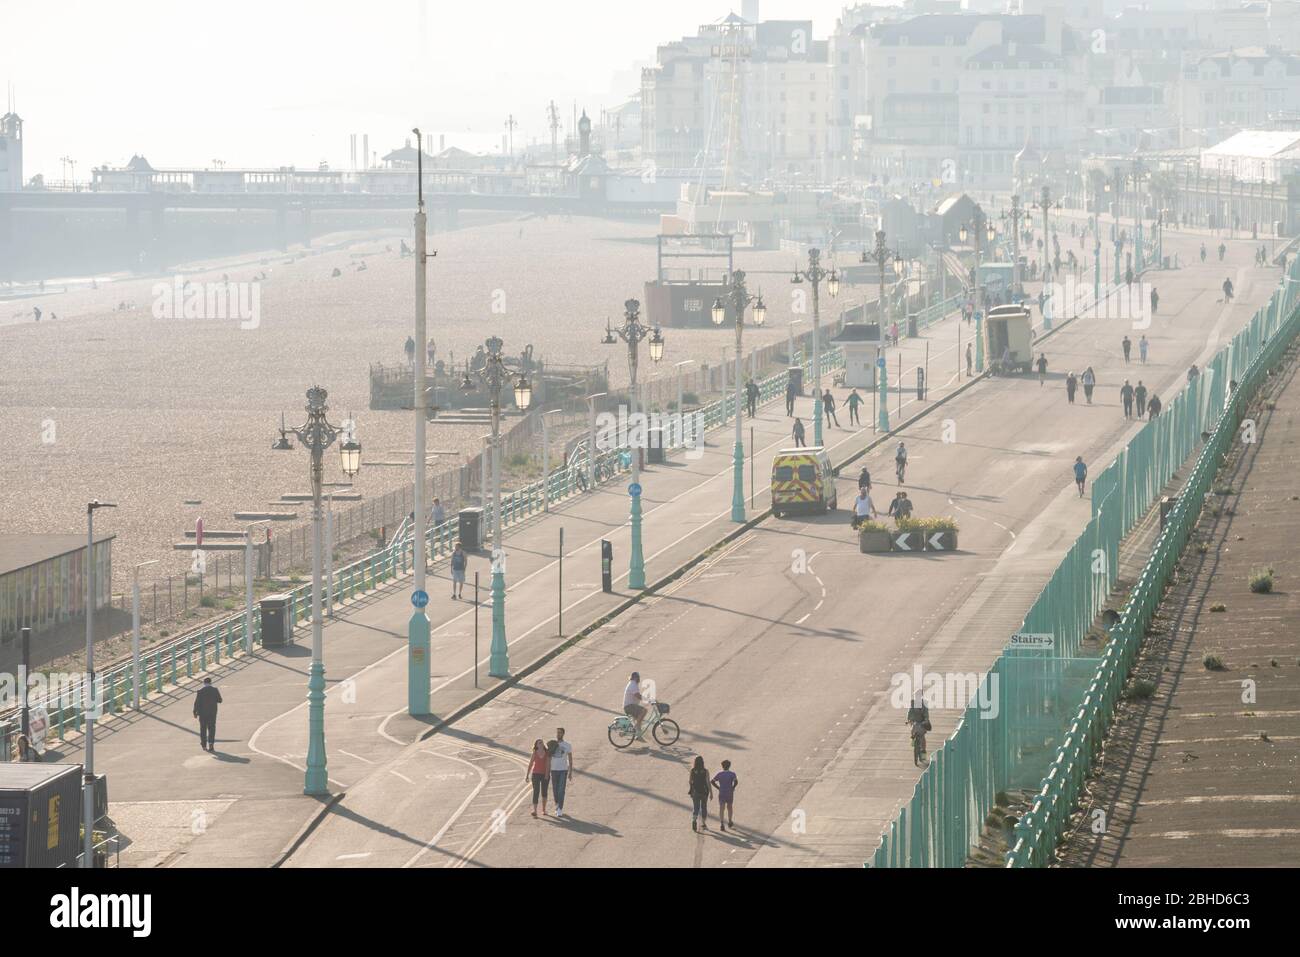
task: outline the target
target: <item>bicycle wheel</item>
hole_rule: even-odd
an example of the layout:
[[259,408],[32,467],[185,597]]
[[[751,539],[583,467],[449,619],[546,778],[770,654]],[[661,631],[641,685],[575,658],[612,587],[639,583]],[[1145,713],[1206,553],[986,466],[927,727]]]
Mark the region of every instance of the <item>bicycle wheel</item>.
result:
[[676,722],[671,719],[663,718],[653,727],[653,736],[658,743],[664,746],[672,745],[677,741],[680,735],[680,729]]
[[607,734],[610,743],[617,749],[624,749],[631,745],[635,739],[633,727],[630,722],[620,722],[616,721],[609,726]]

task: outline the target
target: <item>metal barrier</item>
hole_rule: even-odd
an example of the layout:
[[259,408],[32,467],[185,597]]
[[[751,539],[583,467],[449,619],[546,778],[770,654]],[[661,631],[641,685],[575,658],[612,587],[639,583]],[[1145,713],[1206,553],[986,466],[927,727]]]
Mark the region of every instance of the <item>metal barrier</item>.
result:
[[[870,867],[963,867],[999,790],[1035,787],[1038,796],[1015,829],[1006,866],[1046,866],[1066,827],[1150,620],[1237,426],[1243,405],[1300,330],[1300,270],[1294,262],[1273,298],[1155,418],[1147,423],[1093,483],[1092,517],[1026,616],[1020,632],[1054,636],[1049,652],[1006,648],[983,679],[955,729],[924,770],[913,793],[886,830]],[[1099,660],[1079,654],[1080,645],[1117,579],[1120,541],[1145,514],[1176,470],[1194,453],[1205,429],[1210,433]]]

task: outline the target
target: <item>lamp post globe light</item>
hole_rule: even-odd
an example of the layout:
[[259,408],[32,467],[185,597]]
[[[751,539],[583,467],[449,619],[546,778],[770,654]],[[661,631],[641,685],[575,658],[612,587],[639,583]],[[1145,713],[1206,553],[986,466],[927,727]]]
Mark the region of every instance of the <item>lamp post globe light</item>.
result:
[[[623,321],[617,328],[608,324],[602,344],[613,345],[621,339],[627,344],[630,384],[629,435],[637,434],[639,343],[648,339],[651,361],[657,364],[663,359],[665,340],[658,326],[652,329],[640,320],[640,302],[635,299],[625,300]],[[629,489],[631,504],[631,544],[628,579],[629,588],[640,590],[646,586],[642,536],[641,475],[642,446],[638,441],[632,451],[632,479]]]
[[341,437],[345,440],[340,445],[340,464],[344,475],[350,479],[359,472],[361,464],[361,445],[356,439],[351,419],[342,426],[328,422],[327,390],[314,385],[307,393],[307,419],[304,425],[280,429],[280,438],[272,447],[277,450],[293,449],[287,434],[294,434],[310,455],[310,475],[313,507],[312,524],[312,590],[311,594],[312,654],[308,686],[308,726],[309,738],[304,793],[311,795],[328,795],[328,783],[324,728],[324,709],[325,687],[323,659],[322,583],[322,531],[323,513],[322,496],[325,450]]
[[822,424],[823,419],[821,375],[819,290],[821,282],[826,280],[828,291],[832,298],[837,297],[839,289],[839,277],[832,258],[831,268],[828,272],[820,263],[820,250],[812,248],[808,252],[809,264],[807,269],[801,271],[796,266],[791,282],[797,284],[807,281],[811,284],[813,296],[812,370],[814,385],[814,441],[817,446],[823,446]]
[[[501,492],[500,463],[501,458],[500,439],[501,399],[503,390],[512,388],[516,405],[522,413],[531,405],[532,393],[531,385],[523,373],[514,378],[505,365],[502,349],[503,340],[493,335],[485,342],[486,356],[483,365],[473,373],[487,389],[492,416],[490,447],[492,451],[492,522],[493,530],[491,599],[492,603],[492,632],[489,663],[489,676],[503,679],[509,677],[509,660],[505,629],[505,555],[502,542]],[[468,392],[475,388],[471,373],[467,371],[461,386]]]
[[[741,398],[742,348],[745,308],[753,303],[753,322],[756,327],[762,327],[766,318],[766,309],[760,294],[753,296],[749,295],[745,283],[745,273],[741,270],[734,270],[727,296],[734,317],[736,342],[735,369],[735,405],[736,409],[735,440],[733,459],[733,481],[732,520],[741,523],[746,521],[743,478],[744,455],[741,418]],[[726,320],[728,307],[720,296],[715,301],[710,314],[715,325],[721,326]]]

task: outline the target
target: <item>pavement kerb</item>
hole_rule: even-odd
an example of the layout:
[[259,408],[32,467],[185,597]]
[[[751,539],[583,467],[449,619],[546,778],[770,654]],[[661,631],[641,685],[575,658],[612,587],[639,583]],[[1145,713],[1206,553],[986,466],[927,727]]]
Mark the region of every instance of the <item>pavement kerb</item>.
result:
[[347,790],[332,795],[328,801],[323,804],[318,813],[302,825],[274,862],[270,865],[270,869],[278,869],[294,854],[331,810],[347,796]]

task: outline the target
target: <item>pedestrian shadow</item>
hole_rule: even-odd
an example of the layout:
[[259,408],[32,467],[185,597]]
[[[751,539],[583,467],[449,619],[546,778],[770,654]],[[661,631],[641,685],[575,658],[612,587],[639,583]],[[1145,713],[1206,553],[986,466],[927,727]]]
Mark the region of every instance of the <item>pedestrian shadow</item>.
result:
[[725,832],[715,828],[710,828],[710,833],[719,841],[733,845],[738,849],[757,849],[765,847],[773,848],[779,846],[777,842],[765,837],[734,826],[729,826]]
[[564,818],[548,817],[548,822],[555,826],[581,834],[591,836],[622,837],[621,832],[610,826],[592,821],[587,821],[575,818],[566,812]]
[[224,763],[237,764],[251,764],[251,759],[240,755],[230,754],[219,749],[212,752],[213,757]]

